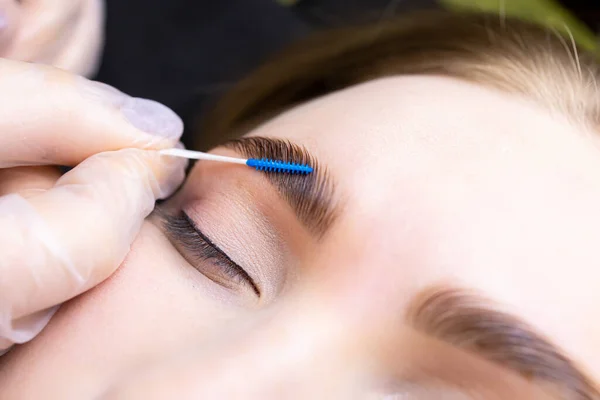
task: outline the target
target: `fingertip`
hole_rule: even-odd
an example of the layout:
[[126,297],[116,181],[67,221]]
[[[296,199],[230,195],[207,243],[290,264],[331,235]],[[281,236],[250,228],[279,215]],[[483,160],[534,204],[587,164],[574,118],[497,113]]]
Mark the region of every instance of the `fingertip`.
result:
[[154,198],[151,200],[163,199],[168,197],[175,192],[185,178],[185,170],[188,163],[187,159],[176,157],[165,156],[154,150],[144,150],[133,148],[122,149],[122,150],[100,153],[92,156],[59,180],[59,184],[72,183],[75,176],[78,181],[86,181],[100,185],[109,185],[114,190],[133,190],[129,182],[134,181],[140,183],[147,182]]
[[183,133],[183,122],[179,116],[169,108],[158,102],[153,100],[132,97],[127,99],[120,108],[122,114],[128,121],[132,125],[143,132],[148,133],[161,139],[166,139],[174,142],[178,141]]
[[11,78],[0,81],[0,93],[4,93],[4,102],[0,114],[0,130],[7,133],[0,136],[0,158],[4,166],[17,166],[37,164],[76,165],[95,154],[129,148],[148,150],[158,150],[175,146],[183,132],[183,123],[180,117],[167,107],[153,100],[134,98],[108,85],[83,78],[50,66],[20,62],[0,58],[0,73]]
[[156,152],[160,158],[160,162],[164,165],[164,183],[161,185],[157,194],[157,199],[165,199],[171,196],[181,185],[185,179],[185,172],[189,163],[189,160],[179,157],[174,157],[165,155],[161,155]]
[[96,103],[100,103],[113,107],[123,121],[137,133],[132,139],[132,146],[144,149],[160,149],[170,147],[176,144],[183,133],[184,125],[180,117],[168,107],[154,100],[131,96],[105,83],[88,80],[82,77],[78,77],[78,82],[84,97]]

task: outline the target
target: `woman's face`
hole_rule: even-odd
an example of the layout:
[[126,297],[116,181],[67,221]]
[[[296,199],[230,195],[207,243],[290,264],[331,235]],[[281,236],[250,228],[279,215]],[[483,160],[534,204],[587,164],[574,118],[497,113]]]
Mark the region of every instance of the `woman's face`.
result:
[[0,360],[0,393],[2,398],[90,398],[153,362],[181,353],[207,359],[207,370],[217,374],[218,366],[240,363],[238,382],[252,387],[252,393],[314,395],[347,390],[359,397],[374,393],[401,393],[408,398],[461,398],[468,393],[487,398],[530,398],[537,388],[584,391],[587,383],[575,366],[594,379],[600,378],[600,253],[600,159],[597,136],[524,100],[450,78],[409,76],[376,80],[300,105],[252,131],[241,141],[213,150],[220,154],[283,157],[307,151],[315,161],[316,171],[308,176],[270,175],[237,165],[212,162],[197,162],[182,189],[147,220],[129,255],[115,275],[95,289],[64,304],[46,329],[32,342],[14,349]]

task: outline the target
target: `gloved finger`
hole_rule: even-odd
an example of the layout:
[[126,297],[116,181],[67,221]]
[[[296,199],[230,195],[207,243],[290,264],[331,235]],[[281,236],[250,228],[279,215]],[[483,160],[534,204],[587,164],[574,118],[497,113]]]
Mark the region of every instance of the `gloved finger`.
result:
[[12,193],[16,193],[26,198],[52,188],[61,175],[59,168],[48,166],[37,166],[35,167],[17,167],[4,169],[0,169],[0,196],[6,195]]
[[58,51],[61,43],[69,39],[73,23],[77,19],[85,0],[21,0],[19,4],[22,18],[14,43],[8,56],[13,59],[28,61],[35,61],[50,64],[50,61]]
[[110,86],[88,80],[52,67],[0,59],[0,147],[0,167],[52,164],[74,165],[96,153],[130,147],[149,149],[159,149],[175,145],[183,130],[183,124],[179,117],[168,108],[154,101],[130,97]]
[[[152,211],[156,199],[170,195],[183,180],[185,161],[170,157],[160,156],[158,152],[126,149],[120,151],[97,154],[62,176],[51,190],[26,200],[15,194],[0,197],[0,246],[3,250],[0,266],[0,336],[17,344],[29,340],[41,330],[38,319],[27,320],[32,314],[46,310],[79,294],[99,283],[110,275],[122,262],[145,217]],[[29,321],[27,327],[20,325],[17,331],[14,323]]]
[[18,319],[10,320],[8,315],[0,314],[0,318],[5,318],[0,320],[0,356],[4,354],[16,343],[23,343],[30,340],[46,326],[53,315],[58,310],[59,306],[55,306],[44,310],[42,310]]
[[15,36],[11,47],[3,54],[8,58],[25,61],[38,62],[55,66],[83,76],[91,75],[97,68],[103,43],[104,13],[104,0],[26,0],[21,2],[20,8],[22,16],[19,30]]
[[3,56],[13,40],[20,24],[20,9],[16,1],[17,0],[0,0],[0,56]]
[[63,46],[51,62],[53,66],[70,71],[77,74],[85,76],[90,76],[96,72],[99,66],[101,57],[101,51],[104,41],[104,0],[84,0],[77,20],[72,27],[69,39]]

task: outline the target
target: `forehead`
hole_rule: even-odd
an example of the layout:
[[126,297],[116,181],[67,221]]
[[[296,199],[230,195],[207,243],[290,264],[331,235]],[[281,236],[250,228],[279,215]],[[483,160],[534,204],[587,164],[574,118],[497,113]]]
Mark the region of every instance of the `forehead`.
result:
[[394,290],[408,295],[427,285],[446,282],[475,288],[533,324],[598,376],[600,371],[600,353],[590,357],[590,349],[599,349],[600,324],[595,316],[600,310],[600,258],[596,249],[600,233],[600,158],[595,135],[524,99],[477,85],[444,77],[404,76],[372,81],[310,102],[289,111],[255,130],[252,135],[286,138],[306,146],[329,170],[338,186],[338,194],[344,200],[344,211],[329,237],[329,253],[368,259],[370,275],[379,274],[394,282]]

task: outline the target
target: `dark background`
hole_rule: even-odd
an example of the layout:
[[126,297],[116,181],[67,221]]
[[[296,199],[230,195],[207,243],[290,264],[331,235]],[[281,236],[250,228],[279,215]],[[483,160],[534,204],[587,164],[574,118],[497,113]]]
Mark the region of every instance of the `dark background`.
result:
[[[174,109],[184,120],[188,126],[200,119],[218,97],[240,78],[286,44],[317,29],[346,24],[350,22],[385,18],[410,9],[435,7],[435,0],[302,0],[292,7],[285,7],[273,0],[106,0],[106,40],[102,64],[96,79],[110,84],[132,95],[157,100]],[[600,5],[592,6],[590,0],[570,1],[564,0],[563,4],[597,32],[600,27]]]

